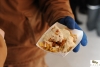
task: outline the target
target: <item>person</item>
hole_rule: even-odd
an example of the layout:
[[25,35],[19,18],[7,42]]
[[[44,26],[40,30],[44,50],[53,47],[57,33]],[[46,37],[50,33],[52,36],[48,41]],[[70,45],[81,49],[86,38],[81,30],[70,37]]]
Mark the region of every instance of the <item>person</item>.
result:
[[[57,21],[59,21],[59,23],[61,23],[65,25],[71,29],[77,29],[82,30],[76,23],[74,20],[74,16],[72,12],[69,4],[69,0],[2,0],[0,6],[0,27],[5,33],[5,39],[7,46],[8,53],[7,56],[4,66],[7,67],[47,67],[47,65],[45,63],[44,58],[46,53],[42,50],[37,47],[36,44],[36,43],[45,31]],[[81,41],[75,48],[73,51],[76,52],[79,50],[80,44],[83,44],[81,45],[86,46],[87,42],[87,38],[85,34],[85,32]]]
[[79,0],[79,12],[82,14],[87,14],[87,5],[88,1],[86,0]]
[[82,23],[83,22],[79,21],[76,13],[76,10],[79,5],[79,1],[77,0],[70,0],[70,4],[72,9],[72,11],[75,17],[75,22],[76,20],[77,24],[81,25]]
[[70,3],[72,11],[75,17],[75,20],[77,24],[82,25],[82,22],[78,20],[78,17],[76,11],[78,7],[78,11],[82,14],[87,14],[87,0],[70,0]]
[[88,15],[87,24],[87,28],[89,31],[93,31],[92,30],[96,29],[98,37],[99,35],[100,37],[100,25],[99,27],[100,23],[100,0],[88,0],[88,7],[87,5],[88,9],[88,12],[87,17]]

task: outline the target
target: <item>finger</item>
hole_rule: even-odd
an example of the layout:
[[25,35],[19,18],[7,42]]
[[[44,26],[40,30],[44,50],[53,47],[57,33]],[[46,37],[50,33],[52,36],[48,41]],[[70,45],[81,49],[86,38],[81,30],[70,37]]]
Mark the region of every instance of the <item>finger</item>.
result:
[[[81,45],[84,46],[88,45],[87,44],[87,37],[85,33],[84,32],[83,30],[83,36],[81,41]],[[77,24],[76,22],[75,24],[75,28],[81,30],[82,30]]]
[[87,44],[87,37],[85,33],[83,31],[83,37],[81,41],[81,45],[84,46],[88,45]]
[[78,52],[80,48],[80,42],[73,50],[73,52]]
[[3,30],[1,28],[0,30],[0,46],[2,47],[3,46],[7,46],[5,45],[4,34],[5,34]]
[[67,16],[65,19],[65,24],[68,28],[73,29],[75,28],[75,22],[71,17]]
[[3,51],[5,55],[7,52],[7,48],[4,38],[4,31],[0,29],[0,50],[3,54]]
[[75,23],[75,29],[82,30],[76,22]]
[[6,46],[5,40],[4,39],[0,33],[0,48],[5,48]]

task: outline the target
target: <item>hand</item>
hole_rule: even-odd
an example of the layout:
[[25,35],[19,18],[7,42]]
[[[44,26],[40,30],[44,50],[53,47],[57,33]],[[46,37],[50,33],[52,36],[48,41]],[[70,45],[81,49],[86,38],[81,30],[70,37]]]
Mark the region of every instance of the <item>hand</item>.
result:
[[[68,16],[59,20],[59,23],[66,25],[67,27],[71,29],[75,29],[82,30],[77,24],[71,17]],[[80,43],[82,46],[86,46],[87,44],[87,37],[85,33],[83,33],[83,35],[82,39],[78,45],[73,49],[74,52],[78,52],[80,47]]]
[[6,44],[3,37],[4,37],[4,33],[0,28],[0,67],[3,67],[3,65],[5,61],[7,54],[7,49]]

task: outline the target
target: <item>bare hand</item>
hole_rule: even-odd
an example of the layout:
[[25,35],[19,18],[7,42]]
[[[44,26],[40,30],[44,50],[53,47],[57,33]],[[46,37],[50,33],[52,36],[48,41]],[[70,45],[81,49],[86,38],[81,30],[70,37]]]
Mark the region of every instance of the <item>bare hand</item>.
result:
[[5,41],[3,37],[4,37],[4,33],[0,28],[0,67],[3,67],[4,63],[6,59],[7,53],[7,49]]

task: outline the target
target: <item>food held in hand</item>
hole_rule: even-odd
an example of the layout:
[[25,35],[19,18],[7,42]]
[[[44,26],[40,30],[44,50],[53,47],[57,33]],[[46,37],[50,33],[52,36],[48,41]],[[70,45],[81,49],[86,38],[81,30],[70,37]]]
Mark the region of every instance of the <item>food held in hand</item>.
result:
[[54,52],[60,52],[64,53],[68,52],[72,49],[74,49],[72,48],[76,46],[76,44],[77,36],[74,34],[72,34],[71,30],[67,28],[64,28],[60,29],[59,27],[55,26],[53,27],[48,31],[50,32],[47,32],[44,36],[42,41],[38,43],[40,47],[47,51]]

